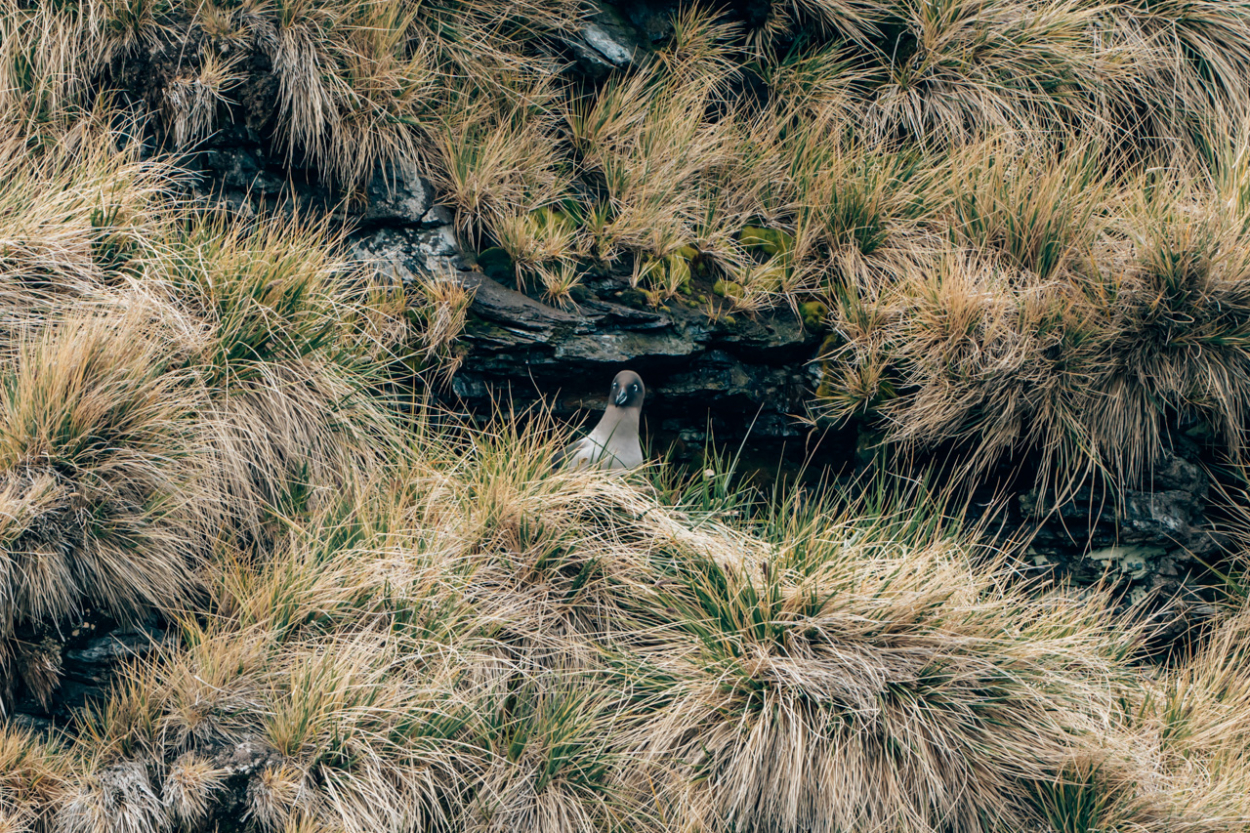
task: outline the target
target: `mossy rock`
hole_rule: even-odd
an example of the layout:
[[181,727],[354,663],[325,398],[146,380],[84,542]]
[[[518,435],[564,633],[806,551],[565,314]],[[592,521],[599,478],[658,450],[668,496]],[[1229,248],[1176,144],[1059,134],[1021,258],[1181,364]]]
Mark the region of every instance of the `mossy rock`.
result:
[[865,424],[860,426],[856,439],[855,455],[858,462],[862,465],[867,465],[875,460],[884,459],[888,449],[886,431]]
[[756,271],[752,277],[752,285],[757,288],[774,292],[780,290],[784,283],[787,276],[787,271],[782,258],[774,258],[763,268]]
[[685,245],[678,249],[675,255],[689,262],[696,260],[701,255],[698,249],[689,245]]
[[670,285],[675,285],[679,286],[688,285],[691,277],[691,271],[688,261],[679,255],[669,255],[665,260],[665,267],[667,271],[667,283]]
[[735,317],[727,314],[723,316],[721,320],[725,325],[730,326],[736,326],[737,322]]
[[580,303],[590,302],[596,300],[595,294],[585,286],[577,285],[569,289],[568,296],[574,301]]
[[823,360],[827,360],[843,343],[841,338],[837,333],[832,333],[824,338],[820,347],[817,352],[817,357]]
[[515,279],[515,269],[513,261],[505,250],[499,247],[492,247],[484,250],[478,254],[476,259],[478,267],[482,273],[497,281],[510,281]]
[[815,398],[818,400],[828,399],[832,394],[834,389],[827,362],[821,365],[821,378],[815,391]]
[[758,250],[770,256],[773,256],[793,250],[794,240],[793,236],[783,231],[755,226],[747,226],[739,233],[739,241],[748,248]]
[[819,301],[809,301],[800,305],[799,309],[801,317],[805,327],[809,329],[817,329],[821,328],[829,312],[829,308],[823,303]]
[[741,284],[731,281],[722,279],[717,281],[713,287],[713,292],[718,296],[726,298],[742,298],[744,295],[744,289]]
[[508,332],[498,324],[482,317],[471,311],[466,316],[465,331],[475,335],[488,337],[503,338],[508,337]]
[[617,299],[623,304],[635,307],[648,306],[648,299],[645,293],[637,289],[630,288],[620,291],[617,295]]

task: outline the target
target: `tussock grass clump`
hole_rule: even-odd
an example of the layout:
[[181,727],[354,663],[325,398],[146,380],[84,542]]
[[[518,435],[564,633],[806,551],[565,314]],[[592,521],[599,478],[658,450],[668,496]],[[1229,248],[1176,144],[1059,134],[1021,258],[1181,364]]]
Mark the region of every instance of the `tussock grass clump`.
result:
[[643,732],[645,749],[680,777],[670,784],[682,815],[698,818],[703,827],[753,830],[934,829],[986,830],[1027,825],[1036,812],[1027,785],[1057,777],[1114,710],[1123,647],[1107,630],[1097,607],[1052,597],[1032,598],[999,582],[990,563],[972,569],[957,544],[928,521],[885,515],[870,520],[829,514],[832,507],[796,502],[779,508],[748,559],[731,559],[726,552],[674,561],[667,597],[671,637],[646,656],[667,704]]
[[0,771],[4,773],[0,782],[0,822],[15,830],[28,830],[48,822],[58,801],[76,769],[73,761],[58,745],[27,731],[4,725],[0,730]]
[[[1011,135],[1026,138],[1096,135],[1107,154],[1066,147],[1047,196],[1005,191],[1006,205],[982,202],[982,213],[1025,220],[1054,200],[1064,173],[1095,185],[1093,173],[1118,167],[1112,152],[1143,161],[1160,146],[1198,153],[1207,124],[1244,115],[1246,11],[1239,4],[1058,2],[778,2],[739,21],[700,4],[675,4],[664,42],[598,87],[570,81],[560,41],[576,35],[590,9],[581,3],[357,3],[335,0],[308,4],[90,4],[80,9],[12,4],[5,11],[11,86],[23,103],[46,97],[48,114],[94,104],[90,90],[117,85],[133,91],[140,67],[156,67],[138,96],[173,145],[185,148],[230,118],[267,119],[277,149],[350,187],[360,186],[386,161],[417,161],[440,186],[472,245],[503,247],[522,285],[543,286],[560,301],[590,264],[623,260],[656,303],[682,293],[692,276],[738,283],[733,304],[751,311],[862,276],[864,258],[886,267],[931,255],[931,234],[900,234],[935,214],[924,196],[941,192],[927,176],[917,177],[917,151],[937,155],[918,167],[943,171],[946,151]],[[987,181],[1012,181],[1008,170],[1047,162],[982,148],[953,158],[960,183],[985,164]],[[761,224],[795,238],[785,256],[763,263],[739,242],[743,229]],[[1094,234],[1101,204],[1097,187],[1080,199],[1068,227]],[[937,237],[977,228],[975,218],[938,212]],[[830,137],[848,131],[864,146],[842,154]],[[685,250],[684,266],[668,260]]]
[[935,3],[921,2],[882,3],[878,19],[894,35],[871,44],[866,114],[872,129],[885,136],[902,132],[922,141],[959,142],[999,130],[1034,130],[1091,118],[1096,112],[1082,93],[1095,92],[1114,75],[1101,65],[1108,60],[1096,39],[1098,9],[1081,2],[1038,3],[943,0]]
[[976,251],[998,253],[1007,264],[1047,280],[1069,269],[1079,269],[1089,262],[1109,198],[1108,175],[1099,171],[1105,160],[1095,148],[1069,147],[1015,146],[1009,141],[993,141],[987,145],[970,149],[951,158],[949,180],[951,226],[956,240]]
[[1250,8],[1243,2],[1216,3],[1175,0],[1160,3],[1132,1],[1105,5],[1099,10],[1109,39],[1108,45],[1119,54],[1120,84],[1109,91],[1113,119],[1129,126],[1136,140],[1182,140],[1203,122],[1222,114],[1244,119],[1246,111],[1245,83],[1250,69],[1244,48],[1250,40]]
[[[262,751],[260,769],[247,793],[248,811],[265,829],[312,822],[363,829],[403,829],[412,824],[438,824],[456,806],[464,777],[481,763],[464,741],[472,714],[454,683],[467,666],[459,651],[472,651],[474,623],[457,602],[456,586],[441,575],[440,551],[418,552],[437,542],[415,533],[381,496],[354,503],[350,497],[322,509],[288,507],[285,532],[267,553],[234,552],[221,561],[211,586],[218,612],[207,622],[183,621],[184,646],[132,671],[111,700],[84,718],[83,731],[108,767],[137,760],[152,771],[164,794],[175,795],[192,811],[211,796],[222,775],[213,755],[238,743],[254,744]],[[463,634],[471,640],[462,647],[449,643],[450,634]]]
[[110,131],[91,118],[49,132],[57,143],[32,147],[32,135],[11,123],[0,131],[0,279],[0,326],[5,328],[7,345],[13,344],[27,325],[36,325],[67,302],[120,303],[120,297],[111,291],[129,279],[126,262],[149,248],[162,235],[175,204],[171,189],[179,173],[163,160],[140,160],[137,145],[121,146],[129,138],[122,132]]
[[1096,382],[1107,374],[1106,325],[1078,289],[1061,282],[1050,282],[995,261],[962,251],[945,257],[931,274],[919,274],[875,298],[849,294],[838,309],[841,330],[847,340],[834,360],[838,364],[827,401],[833,416],[846,417],[871,409],[887,417],[892,431],[890,438],[905,448],[919,449],[954,440],[971,446],[968,458],[975,465],[990,465],[1006,453],[1019,448],[1040,447],[1062,471],[1084,473],[1090,465],[1109,461],[1115,449],[1095,447],[1092,439]]
[[327,228],[293,220],[270,226],[223,216],[194,216],[169,192],[177,170],[118,147],[126,138],[87,121],[65,128],[60,146],[23,152],[31,136],[13,131],[6,149],[3,279],[6,285],[2,388],[4,536],[0,632],[9,696],[18,678],[43,701],[59,685],[59,667],[22,641],[90,608],[127,621],[152,610],[171,617],[203,596],[202,565],[222,540],[260,535],[274,508],[295,492],[310,501],[354,475],[378,468],[399,434],[387,396],[369,392],[409,337],[397,294],[344,267],[335,254],[342,244]]
[[87,20],[91,17],[90,8],[79,8],[84,4],[70,4],[62,9],[45,8],[12,0],[7,0],[0,7],[0,105],[13,122],[36,128],[64,122],[82,112],[91,80],[99,70],[100,53],[86,37]]
[[502,831],[520,829],[541,829],[569,833],[615,827],[643,827],[629,787],[613,777],[628,762],[618,745],[622,731],[640,722],[641,716],[630,708],[632,704],[613,689],[592,678],[571,684],[528,685],[500,700],[499,708],[484,714],[482,741],[490,753],[490,765],[482,776],[462,829],[476,831]]
[[350,273],[334,253],[341,243],[327,226],[293,220],[256,226],[221,215],[189,220],[145,266],[147,278],[168,296],[187,363],[208,390],[209,404],[205,412],[226,490],[251,513],[276,502],[294,478],[325,485],[341,478],[344,472],[375,466],[385,457],[395,432],[384,394],[371,388],[381,383],[380,366],[398,351],[408,336],[399,318],[404,301],[394,290]]
[[[494,558],[461,535],[463,522],[456,485],[469,486],[467,470],[434,470],[418,462],[398,479],[356,488],[334,505],[288,513],[288,532],[263,560],[240,554],[224,562],[213,591],[219,614],[207,627],[185,622],[186,647],[140,669],[83,726],[109,763],[140,760],[167,779],[163,791],[182,790],[186,760],[208,761],[225,743],[259,742],[269,758],[249,794],[250,812],[267,829],[300,822],[395,831],[416,823],[488,831],[546,819],[558,829],[577,830],[628,811],[610,800],[608,752],[617,742],[612,727],[639,719],[611,703],[613,689],[555,672],[548,652],[513,651],[544,606],[559,610],[558,600],[544,601],[544,578],[524,577],[512,581],[533,586],[527,597],[501,595],[481,574],[498,569]],[[534,634],[546,645],[579,637],[544,627]],[[588,632],[581,653],[595,652]]]
[[[1243,394],[1250,358],[1243,336],[1247,326],[1246,277],[1250,276],[1244,212],[1215,188],[1185,186],[1181,189],[1166,182],[1145,186],[1127,224],[1135,252],[1126,279],[1113,297],[1117,307],[1115,352],[1120,361],[1108,410],[1120,413],[1126,424],[1113,434],[1140,437],[1143,449],[1160,442],[1159,405],[1202,420],[1220,437],[1234,458],[1240,458],[1245,448],[1246,405]],[[1138,468],[1150,461],[1139,460]]]
[[1159,773],[1180,786],[1179,799],[1216,818],[1222,817],[1233,830],[1243,828],[1250,813],[1244,789],[1247,753],[1250,749],[1250,738],[1246,731],[1245,713],[1250,707],[1250,683],[1246,671],[1247,612],[1235,610],[1157,689],[1142,722],[1143,747],[1157,756]]
[[31,342],[21,345],[0,399],[4,450],[0,459],[3,482],[4,600],[0,630],[8,640],[18,625],[59,620],[87,603],[100,606],[117,617],[132,616],[148,608],[173,609],[189,601],[193,591],[193,558],[216,528],[222,502],[205,470],[191,421],[196,396],[188,378],[170,367],[168,346],[143,335],[143,322],[71,317]]
[[[1128,751],[1137,726],[1123,718],[1123,703],[1148,703],[1127,664],[1135,634],[1112,620],[1103,602],[1009,584],[935,513],[909,503],[837,508],[801,492],[769,509],[723,488],[709,500],[692,486],[678,510],[647,485],[591,472],[551,473],[555,437],[539,422],[523,430],[506,417],[487,430],[439,427],[420,413],[408,440],[387,446],[385,463],[284,480],[288,487],[256,502],[265,534],[232,534],[206,489],[235,502],[231,472],[220,469],[221,412],[233,373],[246,382],[249,362],[210,363],[189,348],[265,327],[270,352],[246,355],[263,366],[304,360],[300,307],[267,319],[281,293],[252,297],[247,326],[228,327],[237,294],[225,291],[214,326],[153,329],[176,340],[138,339],[115,315],[50,323],[13,369],[9,423],[64,428],[90,414],[93,442],[62,442],[64,464],[40,458],[58,476],[77,473],[76,494],[101,501],[88,516],[115,520],[107,535],[80,526],[54,554],[95,602],[116,608],[149,603],[175,622],[178,639],[125,667],[108,698],[75,715],[65,750],[21,735],[12,748],[52,774],[0,797],[5,811],[74,831],[150,830],[209,819],[227,781],[230,750],[255,749],[257,770],[244,795],[249,816],[263,830],[302,826],[401,831],[415,826],[488,831],[535,825],[558,830],[780,829],[848,828],[989,830],[1050,820],[1062,830],[1078,811],[1056,799],[1055,785],[1083,784],[1145,831],[1233,816],[1223,804],[1188,800],[1177,774],[1141,790],[1143,758]],[[224,251],[200,280],[233,275],[241,262],[268,269],[291,253],[217,227]],[[362,362],[378,344],[365,328],[340,345]],[[207,314],[187,283],[175,323]],[[76,602],[67,596],[57,608],[42,601],[28,616],[51,620]],[[147,512],[136,532],[118,508]],[[155,460],[140,453],[158,441],[164,453]],[[176,564],[176,588],[157,582]],[[62,411],[18,405],[62,401]],[[272,290],[292,286],[267,272]],[[356,453],[348,433],[341,460]],[[187,529],[201,540],[168,539]]]
[[527,49],[547,36],[572,29],[582,15],[577,1],[412,4],[395,0],[381,2],[217,3],[92,2],[81,4],[26,4],[8,0],[0,10],[5,41],[0,63],[7,71],[3,88],[33,118],[88,104],[95,87],[136,84],[136,67],[151,74],[141,81],[146,109],[159,117],[163,133],[175,149],[190,146],[220,126],[234,107],[258,93],[249,68],[263,62],[276,85],[273,124],[277,147],[289,157],[306,159],[334,177],[353,185],[369,178],[376,163],[414,157],[434,146],[433,135],[422,126],[453,96],[451,78],[533,77],[552,74],[554,65],[539,48]]
[[1089,156],[1002,156],[997,149],[957,176],[975,174],[970,185],[952,184],[949,206],[957,250],[843,291],[832,309],[840,342],[831,346],[820,401],[835,420],[867,415],[881,419],[888,441],[910,451],[953,443],[972,468],[991,465],[1011,451],[1036,450],[1042,453],[1044,474],[1069,485],[1096,471],[1118,484],[1142,482],[1167,444],[1169,426],[1185,420],[1206,425],[1233,460],[1243,454],[1245,412],[1244,229],[1235,158],[1198,180],[1174,170],[1145,173],[1121,186],[1091,172]]
[[[213,612],[207,620],[182,619],[182,645],[129,668],[110,699],[80,718],[77,745],[93,751],[94,775],[68,773],[66,789],[77,797],[57,812],[65,825],[102,801],[101,787],[125,774],[163,802],[151,805],[163,823],[195,815],[221,785],[218,753],[243,742],[260,750],[262,765],[246,795],[251,815],[265,830],[301,824],[390,831],[418,825],[485,831],[536,825],[552,830],[805,829],[857,828],[983,830],[1038,823],[1054,812],[1037,795],[1093,766],[1126,820],[1148,831],[1207,818],[1178,794],[1144,792],[1122,725],[1122,703],[1141,700],[1125,659],[1135,636],[1111,625],[1102,601],[1030,593],[971,562],[965,545],[912,505],[845,512],[797,497],[774,511],[725,524],[723,502],[680,513],[634,484],[585,474],[551,477],[542,468],[552,448],[538,434],[488,436],[428,435],[395,478],[356,483],[336,501],[286,507],[285,529],[264,552],[234,551],[209,565]],[[492,467],[507,453],[520,464],[508,472]]]

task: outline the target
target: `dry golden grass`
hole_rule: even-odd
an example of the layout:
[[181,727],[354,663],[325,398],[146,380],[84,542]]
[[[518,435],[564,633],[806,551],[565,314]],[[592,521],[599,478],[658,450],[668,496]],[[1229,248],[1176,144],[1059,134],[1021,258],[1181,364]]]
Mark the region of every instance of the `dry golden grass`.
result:
[[352,274],[333,255],[338,242],[325,226],[288,220],[253,226],[223,216],[189,220],[154,259],[140,261],[146,278],[165,293],[186,362],[210,392],[204,420],[216,431],[211,439],[225,490],[252,514],[273,503],[296,482],[330,485],[349,471],[381,466],[396,432],[384,397],[370,388],[380,381],[378,368],[401,348],[407,328],[398,321],[404,303],[397,291]]
[[44,319],[56,305],[70,301],[101,303],[120,302],[111,290],[129,280],[121,266],[163,234],[170,213],[156,207],[177,208],[171,187],[178,172],[165,162],[139,160],[137,147],[119,148],[125,134],[103,129],[95,119],[84,119],[63,130],[54,129],[48,143],[32,146],[32,137],[17,123],[8,123],[0,132],[0,265],[4,268],[0,281],[0,318],[10,347],[26,324]]
[[19,676],[43,700],[59,686],[59,670],[13,639],[59,625],[88,607],[125,620],[153,610],[172,615],[203,598],[202,565],[215,548],[237,536],[261,538],[273,508],[292,492],[316,497],[352,477],[379,468],[400,434],[385,396],[369,393],[382,363],[392,360],[409,336],[396,293],[347,271],[333,253],[341,247],[327,229],[293,220],[259,226],[222,216],[194,217],[171,193],[172,167],[116,148],[124,137],[91,121],[70,126],[54,148],[33,147],[17,128],[9,136],[3,237],[5,296],[0,419],[3,534],[0,639],[8,695]]
[[409,307],[409,317],[416,326],[420,347],[416,354],[422,366],[434,366],[440,374],[449,380],[458,368],[463,356],[455,352],[453,346],[461,335],[465,327],[473,294],[454,274],[436,274],[422,277],[415,286],[416,301]]
[[0,424],[4,425],[0,467],[3,472],[4,617],[0,627],[8,640],[18,624],[61,621],[86,604],[98,605],[121,618],[152,608],[176,609],[189,600],[194,587],[192,558],[215,533],[223,496],[214,491],[204,469],[191,419],[197,399],[194,380],[172,366],[168,345],[142,336],[144,320],[69,317],[30,343],[20,345],[0,403]]
[[819,301],[834,331],[817,402],[831,418],[872,420],[903,450],[957,444],[973,472],[1014,451],[1039,449],[1064,483],[1098,470],[1129,481],[1148,471],[1173,413],[1208,422],[1234,461],[1245,451],[1250,184],[1245,121],[1250,10],[1243,3],[840,0],[776,2],[753,31],[691,6],[642,65],[590,87],[561,75],[557,35],[577,28],[579,2],[157,2],[0,4],[0,691],[54,698],[60,672],[37,640],[87,606],[127,619],[151,610],[171,624],[172,639],[123,668],[111,691],[50,736],[25,733],[0,716],[0,831],[145,833],[215,824],[216,801],[234,786],[219,754],[239,744],[260,751],[259,770],[242,796],[249,824],[262,831],[878,831],[888,833],[1250,831],[1246,613],[1232,612],[1183,659],[1147,672],[1135,662],[1140,632],[1102,596],[1020,585],[930,500],[910,494],[755,496],[730,490],[726,471],[690,482],[660,466],[622,478],[550,470],[561,431],[509,413],[482,429],[412,405],[403,420],[386,392],[403,359],[422,377],[453,369],[471,298],[454,279],[426,275],[408,297],[343,264],[341,231],[306,219],[199,214],[175,197],[178,172],[160,155],[147,159],[107,89],[143,60],[175,63],[144,106],[167,147],[190,147],[216,129],[255,79],[246,56],[268,60],[277,86],[275,148],[354,188],[387,159],[417,161],[438,185],[467,244],[505,249],[520,284],[564,304],[589,267],[618,267],[656,302],[718,280],[740,310]]
[[[68,830],[142,830],[200,817],[222,779],[211,758],[222,747],[257,743],[266,760],[247,796],[249,811],[263,829],[311,826],[364,831],[433,826],[455,830],[656,831],[738,829],[1006,830],[1052,823],[1055,830],[1095,830],[1072,790],[1095,790],[1099,822],[1141,831],[1243,829],[1230,791],[1242,769],[1221,770],[1221,789],[1205,791],[1185,755],[1234,755],[1234,734],[1203,730],[1171,745],[1150,736],[1171,767],[1161,776],[1142,741],[1158,725],[1154,716],[1130,722],[1125,707],[1153,716],[1152,688],[1126,664],[1136,636],[1109,616],[1103,600],[1033,592],[969,560],[970,552],[940,517],[912,502],[835,508],[802,495],[757,515],[730,494],[738,522],[689,493],[680,511],[638,483],[586,473],[549,474],[555,436],[543,429],[522,433],[502,422],[488,432],[421,433],[397,470],[376,481],[357,480],[330,502],[286,504],[280,533],[261,549],[223,551],[207,567],[211,614],[180,619],[182,643],[129,668],[108,701],[81,716],[65,753],[19,734],[10,754],[56,775],[44,788],[62,799],[52,805],[23,785],[14,802]],[[1186,674],[1213,680],[1217,666],[1206,654],[1165,681],[1190,697],[1229,697],[1227,687],[1192,684]]]
[[1006,149],[1013,166],[1003,166],[1000,145],[973,167],[952,168],[950,176],[972,176],[971,183],[950,185],[953,250],[843,291],[835,307],[835,327],[842,341],[832,350],[823,392],[828,415],[841,419],[873,413],[883,420],[890,441],[911,449],[958,443],[975,465],[988,465],[1012,450],[1041,449],[1052,472],[1069,483],[1097,470],[1118,483],[1136,482],[1148,472],[1166,443],[1167,422],[1178,414],[1208,424],[1232,460],[1243,455],[1246,408],[1241,399],[1247,372],[1244,216],[1239,196],[1241,157],[1231,153],[1212,174],[1195,175],[1181,168],[1148,171],[1115,183],[1089,173],[1089,155],[1025,157]]
[[1197,807],[1214,816],[1223,815],[1234,830],[1250,813],[1244,789],[1248,743],[1245,715],[1250,707],[1250,686],[1245,667],[1247,615],[1243,609],[1215,628],[1209,639],[1173,674],[1163,680],[1142,720],[1143,748],[1154,755],[1160,779],[1170,779],[1177,789],[1176,799]]

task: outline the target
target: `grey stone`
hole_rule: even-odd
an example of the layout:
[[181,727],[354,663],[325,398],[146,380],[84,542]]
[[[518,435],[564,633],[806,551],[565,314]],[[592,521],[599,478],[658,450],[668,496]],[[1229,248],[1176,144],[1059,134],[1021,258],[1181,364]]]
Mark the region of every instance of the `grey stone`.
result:
[[279,756],[274,750],[257,738],[253,738],[222,746],[213,752],[211,759],[214,768],[221,770],[227,778],[239,777],[248,778],[260,771],[267,765],[277,760]]
[[24,713],[16,713],[7,717],[8,724],[15,728],[29,731],[40,734],[50,734],[55,731],[56,725],[52,720]]
[[1125,495],[1123,508],[1118,513],[1125,539],[1132,541],[1173,540],[1181,543],[1189,537],[1192,529],[1190,521],[1199,510],[1195,505],[1195,493],[1180,491],[1148,492],[1131,491]]
[[164,830],[169,821],[163,804],[153,789],[147,767],[139,761],[124,761],[98,771],[87,780],[77,795],[73,795],[59,807],[58,828],[72,830],[97,829],[100,814],[113,818],[122,818],[135,830]]
[[364,221],[420,224],[433,205],[434,189],[430,182],[418,174],[415,165],[405,159],[383,165],[374,175],[365,190],[367,205],[361,216]]
[[1174,490],[1204,496],[1208,493],[1208,478],[1200,467],[1178,455],[1169,453],[1154,468],[1150,475],[1150,481],[1153,488],[1160,490]]
[[611,364],[626,364],[644,357],[689,357],[698,349],[694,340],[687,334],[675,332],[645,333],[629,332],[602,332],[597,334],[574,336],[557,344],[552,356],[557,360],[574,359],[580,362]]
[[90,640],[83,648],[63,651],[64,675],[89,683],[104,684],[111,680],[120,663],[134,657],[146,655],[172,637],[167,634],[153,634],[135,631],[116,631]]
[[577,305],[578,311],[586,318],[600,325],[614,325],[629,329],[648,329],[670,327],[673,322],[671,317],[664,313],[634,308],[617,303],[593,299],[581,301]]
[[434,228],[385,227],[355,236],[348,250],[349,259],[359,263],[370,264],[392,279],[407,287],[413,286],[419,275],[454,274],[465,267],[455,236],[450,226],[439,226]]
[[243,829],[239,821],[246,817],[249,806],[249,793],[258,775],[267,767],[280,761],[278,753],[258,738],[253,737],[220,746],[209,755],[210,763],[222,774],[222,788],[215,793],[210,818],[219,821],[218,830]]
[[1167,553],[1165,548],[1154,546],[1129,546],[1125,547],[1110,547],[1090,552],[1086,557],[1093,561],[1105,564],[1108,569],[1117,569],[1119,573],[1133,579],[1140,579],[1146,577],[1152,569]]
[[609,4],[602,2],[591,2],[593,10],[576,34],[567,38],[566,43],[577,59],[579,71],[594,78],[600,78],[615,70],[623,69],[635,64],[646,48],[642,35],[636,28]]
[[672,35],[674,14],[679,10],[679,4],[674,0],[634,0],[619,5],[623,14],[646,41],[658,42]]
[[217,180],[223,187],[261,194],[277,193],[282,190],[285,182],[281,177],[269,171],[259,150],[255,148],[226,149],[207,150],[204,155],[205,163],[217,172]]
[[427,212],[422,220],[422,224],[430,227],[449,226],[454,222],[454,215],[448,207],[440,204],[435,204]]
[[592,22],[583,27],[582,34],[587,44],[613,67],[624,67],[630,64],[634,59],[637,46],[619,37],[620,31],[611,31],[603,25],[597,22]]
[[1111,579],[1130,588],[1130,598],[1140,598],[1184,582],[1204,562],[1219,554],[1225,542],[1204,517],[1209,484],[1200,466],[1169,452],[1139,488],[1097,494],[1085,488],[1060,504],[1036,488],[1019,496],[1023,518],[1035,531],[1027,553],[1035,566],[1058,572],[1081,584]]
[[464,285],[475,291],[471,310],[483,318],[497,322],[512,330],[518,329],[549,336],[561,330],[569,330],[576,326],[577,318],[568,312],[540,303],[519,292],[509,288],[478,272],[469,271],[458,276]]

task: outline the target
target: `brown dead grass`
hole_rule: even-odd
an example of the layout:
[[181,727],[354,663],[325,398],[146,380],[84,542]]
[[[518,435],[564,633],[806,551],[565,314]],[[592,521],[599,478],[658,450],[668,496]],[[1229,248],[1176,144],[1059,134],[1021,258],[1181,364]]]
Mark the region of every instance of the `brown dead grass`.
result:
[[[1138,633],[1099,596],[1021,586],[923,499],[828,501],[800,493],[764,506],[733,492],[717,500],[661,470],[622,479],[550,470],[558,432],[508,415],[482,430],[419,409],[399,421],[382,370],[403,358],[452,362],[468,299],[459,284],[427,281],[418,315],[405,320],[403,297],[340,264],[341,239],[321,223],[195,214],[171,195],[178,172],[160,158],[145,160],[92,84],[125,77],[124,64],[187,42],[198,46],[150,105],[172,143],[193,143],[221,123],[225,104],[252,80],[228,54],[265,54],[277,76],[277,148],[357,186],[384,159],[417,159],[438,182],[468,243],[504,247],[524,283],[559,301],[590,266],[622,268],[659,303],[695,277],[738,285],[732,301],[745,310],[818,299],[835,329],[819,395],[830,417],[874,420],[904,450],[958,443],[976,465],[1034,447],[1070,478],[1100,469],[1128,481],[1148,470],[1172,412],[1209,422],[1237,460],[1246,425],[1246,146],[1237,108],[1246,85],[1244,3],[776,2],[760,30],[740,31],[707,11],[687,10],[646,64],[589,90],[566,85],[553,39],[578,25],[579,4],[242,3],[190,5],[122,1],[0,6],[0,504],[0,634],[3,688],[53,696],[60,673],[40,638],[87,605],[126,618],[152,610],[172,623],[174,639],[123,669],[110,693],[49,737],[0,723],[0,830],[139,833],[208,824],[229,779],[219,753],[241,743],[262,752],[245,810],[258,830],[830,831],[1247,831],[1245,613],[1229,617],[1184,660],[1148,676],[1132,663]],[[806,26],[817,40],[781,55],[787,32]]]

